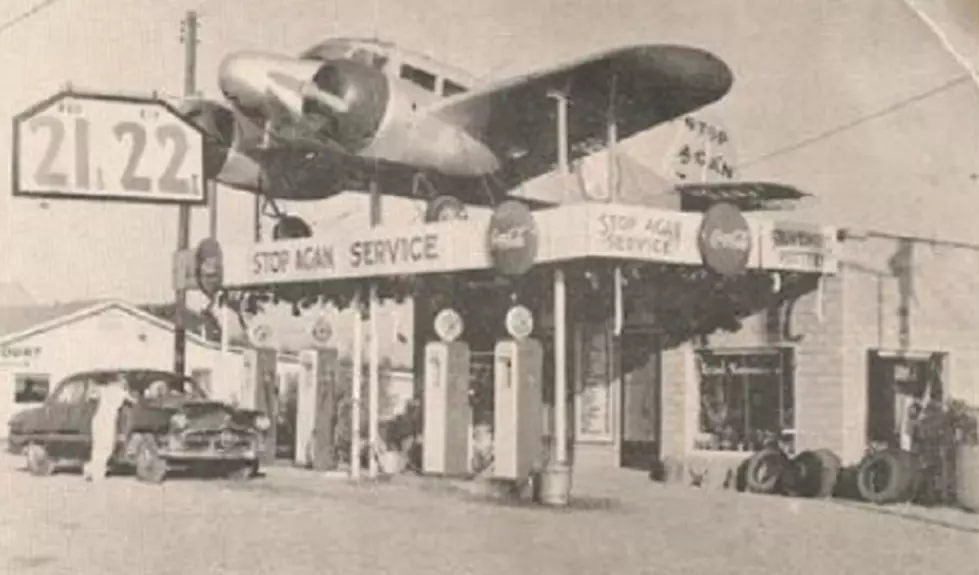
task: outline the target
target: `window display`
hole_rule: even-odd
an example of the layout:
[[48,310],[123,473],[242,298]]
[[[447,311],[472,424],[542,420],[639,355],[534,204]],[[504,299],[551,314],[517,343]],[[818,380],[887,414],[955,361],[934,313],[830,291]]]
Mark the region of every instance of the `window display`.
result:
[[731,350],[704,350],[697,353],[700,378],[700,400],[699,433],[695,440],[695,449],[729,451],[756,451],[771,441],[779,440],[791,450],[794,427],[794,382],[790,349]]

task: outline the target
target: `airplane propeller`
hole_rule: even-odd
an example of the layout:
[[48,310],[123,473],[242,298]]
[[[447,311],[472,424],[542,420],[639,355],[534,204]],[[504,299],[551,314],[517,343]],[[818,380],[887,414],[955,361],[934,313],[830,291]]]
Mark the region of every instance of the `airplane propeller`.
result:
[[350,107],[346,101],[342,98],[322,90],[312,81],[302,81],[291,77],[283,73],[274,71],[268,73],[270,80],[305,99],[312,99],[337,113],[344,114],[350,112]]

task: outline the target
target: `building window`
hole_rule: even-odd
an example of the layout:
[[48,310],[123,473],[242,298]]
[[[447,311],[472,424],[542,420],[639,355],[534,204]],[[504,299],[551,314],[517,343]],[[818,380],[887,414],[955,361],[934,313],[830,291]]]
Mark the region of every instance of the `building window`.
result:
[[50,377],[46,375],[26,374],[19,374],[15,376],[15,404],[38,403],[45,401],[49,394],[50,390]]
[[698,353],[698,362],[700,374],[700,400],[699,433],[694,442],[696,449],[727,451],[756,451],[765,446],[769,440],[782,438],[791,451],[794,443],[794,382],[791,349],[731,350],[705,350]]
[[436,84],[437,79],[435,75],[415,67],[406,64],[401,67],[401,77],[431,92],[435,92]]

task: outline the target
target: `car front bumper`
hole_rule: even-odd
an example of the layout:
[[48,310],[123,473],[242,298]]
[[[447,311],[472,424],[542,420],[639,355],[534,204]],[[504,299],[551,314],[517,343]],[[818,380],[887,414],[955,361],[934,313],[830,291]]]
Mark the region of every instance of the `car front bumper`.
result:
[[9,435],[7,438],[7,452],[14,455],[23,455],[27,443],[20,437],[13,435]]

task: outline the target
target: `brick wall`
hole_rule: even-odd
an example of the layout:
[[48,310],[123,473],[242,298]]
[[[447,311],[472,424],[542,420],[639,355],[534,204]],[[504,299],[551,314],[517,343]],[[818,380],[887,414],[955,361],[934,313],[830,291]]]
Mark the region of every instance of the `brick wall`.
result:
[[[909,315],[906,346],[910,352],[947,352],[944,383],[947,396],[979,404],[979,388],[975,374],[979,373],[979,252],[965,247],[931,245],[925,242],[915,242],[911,248]],[[896,351],[902,347],[900,308],[902,299],[900,282],[889,262],[900,246],[897,240],[886,238],[868,238],[848,241],[845,245],[844,270],[844,376],[847,382],[846,454],[852,458],[860,457],[865,447],[867,403],[867,351],[873,349]]]
[[[840,277],[826,277],[822,283],[822,288],[804,294],[791,305],[783,305],[778,313],[779,320],[773,321],[768,310],[742,320],[742,329],[734,333],[718,332],[708,338],[709,346],[715,348],[738,348],[763,347],[772,345],[793,347],[795,360],[795,417],[797,449],[830,448],[839,453],[844,447],[843,428],[845,395],[843,389],[842,351],[840,344],[843,326],[842,281]],[[696,392],[699,396],[699,386],[695,376]]]

